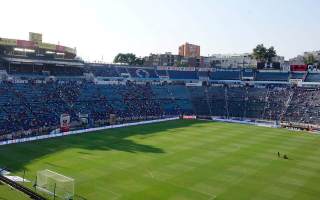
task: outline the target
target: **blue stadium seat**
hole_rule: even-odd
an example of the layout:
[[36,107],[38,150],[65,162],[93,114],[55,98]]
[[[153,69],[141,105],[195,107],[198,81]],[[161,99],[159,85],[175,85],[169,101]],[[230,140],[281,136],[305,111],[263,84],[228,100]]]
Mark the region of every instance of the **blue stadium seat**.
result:
[[256,80],[259,81],[288,81],[289,77],[289,73],[287,72],[257,72],[256,75]]
[[169,75],[170,79],[177,80],[195,80],[199,79],[199,78],[196,71],[180,71],[168,70]]
[[238,70],[234,70],[236,71],[215,71],[210,73],[210,79],[213,80],[240,80],[240,71]]
[[307,76],[305,81],[308,82],[320,82],[320,73],[315,73],[309,72]]

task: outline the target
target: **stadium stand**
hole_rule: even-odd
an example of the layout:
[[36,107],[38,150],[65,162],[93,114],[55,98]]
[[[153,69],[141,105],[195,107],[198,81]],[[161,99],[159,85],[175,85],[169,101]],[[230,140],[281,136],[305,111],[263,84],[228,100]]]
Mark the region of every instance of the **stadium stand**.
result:
[[[70,127],[74,130],[97,127],[110,124],[111,116],[115,116],[115,123],[119,123],[184,115],[194,115],[206,117],[212,116],[231,119],[256,119],[311,124],[319,124],[320,106],[320,74],[315,72],[297,72],[263,71],[251,69],[222,69],[162,67],[144,67],[95,63],[87,63],[77,58],[72,54],[65,58],[51,56],[25,55],[14,55],[0,54],[0,141],[46,134],[59,129],[61,125],[61,116],[66,113],[70,118]],[[298,83],[293,81],[299,79]]]
[[170,79],[176,80],[174,79],[183,80],[195,80],[199,79],[199,78],[196,71],[179,71],[169,70],[168,72]]
[[87,72],[91,72],[97,77],[120,77],[120,76],[115,67],[113,66],[97,64],[92,63],[94,64],[88,64],[87,69],[86,67]]
[[82,128],[79,114],[87,115],[89,121],[87,126],[95,127],[107,124],[111,114],[117,115],[118,123],[125,121],[143,120],[149,118],[160,118],[164,116],[192,115],[205,116],[217,116],[225,118],[244,118],[294,122],[301,123],[320,124],[320,92],[318,88],[302,87],[296,87],[292,88],[286,85],[279,86],[270,84],[266,86],[238,85],[229,85],[221,84],[202,86],[187,86],[183,84],[137,83],[131,82],[116,84],[98,84],[79,79],[78,81],[35,82],[34,80],[16,82],[4,81],[0,82],[0,140],[14,139],[46,134],[60,127],[60,115],[66,113],[70,115],[72,128]]
[[306,76],[306,72],[292,72],[290,75],[290,79],[299,79],[304,80]]
[[242,77],[252,77],[252,79],[255,75],[254,70],[252,69],[243,69],[242,72]]
[[256,80],[259,81],[288,81],[289,77],[289,73],[287,72],[257,72],[256,75]]
[[245,87],[240,87],[238,88],[227,88],[227,109],[228,117],[231,116],[235,118],[243,118],[245,106],[242,105],[245,105]]
[[315,88],[295,88],[294,90],[294,94],[291,100],[286,113],[285,115],[286,121],[302,123],[311,124],[319,124],[320,122],[320,97],[319,88],[313,89]]
[[156,70],[156,72],[157,76],[162,77],[169,77],[167,70]]
[[210,72],[208,71],[198,71],[198,75],[199,79],[204,80],[209,80],[210,74]]
[[207,94],[209,105],[211,109],[211,115],[214,116],[228,117],[227,108],[227,88],[223,86],[215,86],[213,87],[209,87],[207,90]]
[[267,92],[266,107],[264,113],[264,119],[271,120],[280,120],[283,115],[285,111],[285,109],[288,105],[289,101],[292,96],[292,92],[291,88],[285,87],[270,87]]
[[115,68],[117,72],[120,76],[121,77],[126,78],[130,78],[131,77],[129,72],[128,71],[127,67],[125,66],[119,66]]
[[316,73],[310,72],[307,74],[306,80],[304,81],[309,82],[320,82],[320,73]]
[[252,87],[248,87],[247,89],[246,87],[246,94],[244,108],[245,106],[245,115],[244,113],[245,118],[258,118],[262,119],[263,118],[264,110],[267,100],[267,89],[263,87],[256,88]]
[[195,114],[197,114],[199,116],[208,116],[211,114],[211,110],[207,96],[207,87],[190,87],[188,88],[190,96],[190,100],[194,108]]
[[6,71],[11,74],[18,74],[22,75],[27,74],[38,75],[47,74],[57,76],[82,76],[84,72],[84,65],[83,61],[75,59],[54,59],[46,57],[24,56],[17,56],[9,55],[11,56],[6,55],[6,56],[2,55],[0,58],[4,64],[3,65]]
[[220,70],[212,72],[210,74],[210,79],[213,80],[240,80],[240,70],[231,70],[227,71],[223,70]]
[[128,70],[131,76],[131,77],[141,79],[157,79],[159,78],[156,73],[154,69],[152,68],[142,68],[132,67],[128,67]]

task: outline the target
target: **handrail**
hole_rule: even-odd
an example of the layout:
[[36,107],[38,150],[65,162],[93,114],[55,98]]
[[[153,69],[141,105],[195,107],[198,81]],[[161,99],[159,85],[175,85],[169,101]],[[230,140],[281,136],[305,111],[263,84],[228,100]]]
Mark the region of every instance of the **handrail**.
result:
[[31,199],[36,200],[47,200],[46,198],[40,195],[28,188],[11,180],[6,177],[2,175],[0,175],[0,182],[2,182],[22,192],[31,198]]

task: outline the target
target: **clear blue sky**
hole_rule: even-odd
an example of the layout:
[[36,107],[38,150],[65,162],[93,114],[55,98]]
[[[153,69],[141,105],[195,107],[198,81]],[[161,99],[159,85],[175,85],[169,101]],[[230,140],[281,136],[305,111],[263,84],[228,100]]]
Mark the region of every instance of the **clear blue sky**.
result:
[[28,39],[28,31],[44,33],[44,41],[62,44],[77,48],[79,55],[86,59],[99,60],[103,57],[105,61],[111,61],[118,52],[132,52],[142,56],[152,53],[177,52],[178,46],[186,41],[201,45],[203,55],[219,53],[239,53],[250,52],[259,43],[275,46],[279,54],[284,56],[288,59],[306,51],[320,49],[320,0],[314,0],[85,0],[27,0],[10,0],[1,2],[1,22],[0,37]]

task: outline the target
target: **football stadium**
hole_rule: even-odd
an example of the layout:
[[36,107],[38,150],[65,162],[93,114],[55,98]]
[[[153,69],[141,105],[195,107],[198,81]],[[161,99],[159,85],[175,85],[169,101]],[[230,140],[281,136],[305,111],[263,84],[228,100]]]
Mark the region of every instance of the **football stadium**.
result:
[[0,76],[0,200],[89,199],[103,200],[112,199],[179,199],[215,200],[253,199],[258,200],[299,199],[318,200],[320,195],[320,125],[320,73],[311,66],[303,65],[292,65],[289,70],[277,69],[281,64],[267,65],[265,69],[258,64],[258,68],[181,67],[175,66],[148,66],[124,64],[109,64],[85,62],[76,56],[76,50],[69,47],[42,42],[42,34],[30,33],[30,40],[0,38]]

